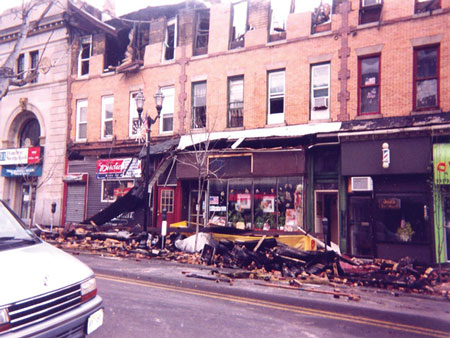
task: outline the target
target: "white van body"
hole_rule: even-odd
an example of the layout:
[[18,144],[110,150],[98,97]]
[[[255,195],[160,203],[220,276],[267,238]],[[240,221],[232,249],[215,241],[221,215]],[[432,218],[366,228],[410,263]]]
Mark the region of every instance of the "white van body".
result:
[[83,337],[92,332],[103,324],[103,310],[102,299],[98,295],[93,271],[83,263],[72,256],[44,242],[25,228],[18,218],[4,203],[0,201],[0,337]]

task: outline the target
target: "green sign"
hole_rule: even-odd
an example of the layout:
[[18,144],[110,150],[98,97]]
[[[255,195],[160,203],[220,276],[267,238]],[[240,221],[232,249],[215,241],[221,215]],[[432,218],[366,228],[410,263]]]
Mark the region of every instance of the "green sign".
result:
[[450,144],[433,144],[433,162],[434,182],[435,184],[446,185],[450,185]]

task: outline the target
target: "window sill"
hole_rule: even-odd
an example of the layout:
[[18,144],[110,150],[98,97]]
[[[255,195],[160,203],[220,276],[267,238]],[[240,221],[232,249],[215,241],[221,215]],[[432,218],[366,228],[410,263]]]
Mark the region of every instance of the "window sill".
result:
[[285,39],[281,39],[283,40],[268,41],[266,44],[267,47],[279,45],[286,44],[287,42],[287,40]]
[[375,27],[379,26],[379,21],[375,21],[377,22],[373,22],[364,24],[359,24],[357,25],[357,29],[362,29]]
[[433,15],[435,15],[443,13],[443,9],[441,8],[430,11],[423,12],[421,13],[417,13],[413,14],[413,19],[417,19],[430,16]]
[[115,75],[117,73],[114,71],[107,71],[109,72],[105,72],[101,74],[101,77],[106,77]]
[[436,109],[423,110],[415,111],[411,111],[410,115],[412,116],[423,115],[433,114],[442,113],[442,109],[434,108]]
[[104,142],[102,143],[111,142],[113,141],[113,137],[109,137],[111,138],[103,138],[99,140],[97,141],[99,142]]
[[356,120],[362,120],[375,119],[382,118],[383,116],[382,114],[378,113],[371,113],[373,114],[367,113],[369,114],[360,115],[356,116],[355,119]]
[[330,36],[334,34],[333,33],[331,30],[329,31],[314,33],[310,34],[309,37],[312,38],[317,38],[326,36]]
[[246,129],[242,126],[243,127],[226,127],[226,130],[231,131],[244,130]]
[[265,128],[281,127],[285,127],[286,126],[286,122],[282,122],[284,123],[279,123],[267,124],[263,127]]
[[174,59],[166,60],[162,60],[161,63],[162,65],[166,65],[175,64],[176,62],[175,57]]
[[75,80],[85,80],[89,79],[89,75],[85,75],[81,76],[77,76]]
[[208,54],[203,54],[201,55],[193,55],[191,58],[192,60],[203,59],[208,57]]
[[329,118],[325,118],[327,119],[312,119],[308,121],[308,124],[326,123],[332,122],[333,121]]

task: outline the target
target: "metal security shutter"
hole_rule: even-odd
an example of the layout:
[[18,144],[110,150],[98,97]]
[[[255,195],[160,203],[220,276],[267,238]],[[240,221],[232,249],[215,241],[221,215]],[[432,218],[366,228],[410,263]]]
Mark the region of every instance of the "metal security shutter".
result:
[[67,201],[68,201],[66,209],[66,222],[73,223],[78,223],[84,221],[85,200],[85,196],[86,184],[68,184],[67,189]]

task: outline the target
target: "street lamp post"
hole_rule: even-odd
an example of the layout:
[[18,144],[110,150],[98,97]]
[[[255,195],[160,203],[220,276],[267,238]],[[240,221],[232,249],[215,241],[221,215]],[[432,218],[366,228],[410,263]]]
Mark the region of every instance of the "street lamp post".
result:
[[[164,98],[164,96],[160,89],[160,87],[155,95],[154,95],[157,113],[157,115],[155,118],[151,118],[149,114],[146,114],[146,127],[147,129],[146,146],[145,171],[144,176],[144,218],[143,231],[140,245],[141,249],[146,247],[148,224],[149,193],[150,167],[150,147],[151,125],[155,123],[160,116],[161,111]],[[145,98],[141,90],[140,89],[135,98],[136,105],[139,119],[140,126],[143,127],[142,115]]]

